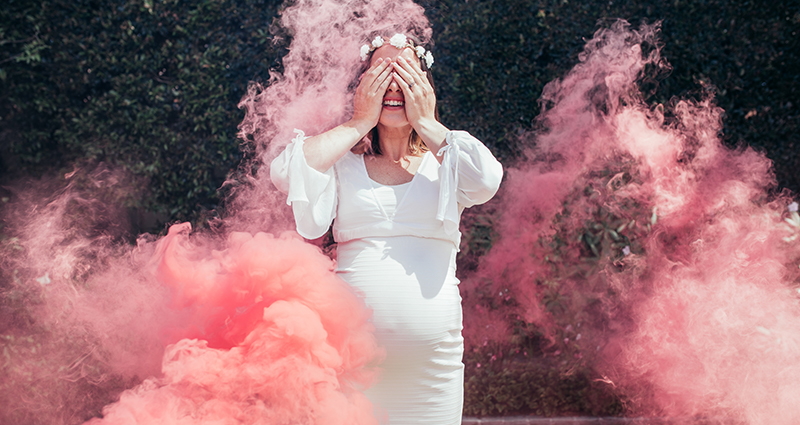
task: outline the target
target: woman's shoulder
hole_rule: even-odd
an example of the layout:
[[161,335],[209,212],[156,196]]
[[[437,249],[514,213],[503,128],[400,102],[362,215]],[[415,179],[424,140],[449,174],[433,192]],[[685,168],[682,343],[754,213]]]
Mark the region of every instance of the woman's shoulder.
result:
[[356,154],[350,151],[348,151],[337,161],[336,165],[345,164],[357,164],[363,161],[364,154]]
[[359,173],[363,167],[363,154],[356,154],[348,151],[335,163],[334,167],[338,175],[351,175]]
[[436,158],[434,152],[427,150],[422,156],[422,160],[419,167],[418,171],[436,171],[439,169],[440,165],[439,161]]

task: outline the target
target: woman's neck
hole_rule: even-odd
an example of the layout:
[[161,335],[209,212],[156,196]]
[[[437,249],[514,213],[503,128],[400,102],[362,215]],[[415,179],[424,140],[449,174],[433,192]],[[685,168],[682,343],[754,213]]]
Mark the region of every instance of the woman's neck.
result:
[[409,144],[409,140],[412,129],[410,125],[401,128],[393,127],[386,127],[379,124],[377,128],[382,155],[395,161],[398,161],[406,156],[410,155]]

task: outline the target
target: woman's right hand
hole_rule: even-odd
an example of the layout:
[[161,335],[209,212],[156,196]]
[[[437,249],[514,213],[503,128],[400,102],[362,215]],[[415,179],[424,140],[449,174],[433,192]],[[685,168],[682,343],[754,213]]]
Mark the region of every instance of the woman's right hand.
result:
[[364,74],[356,90],[354,97],[354,111],[352,120],[362,123],[368,128],[372,128],[378,123],[383,105],[383,98],[392,80],[392,74],[393,68],[390,60],[386,60],[379,58],[375,62]]
[[354,111],[352,119],[334,128],[305,140],[303,150],[307,164],[318,171],[325,172],[358,143],[363,140],[364,136],[377,125],[383,106],[383,98],[390,84],[393,79],[391,61],[378,58],[363,75],[354,95]]

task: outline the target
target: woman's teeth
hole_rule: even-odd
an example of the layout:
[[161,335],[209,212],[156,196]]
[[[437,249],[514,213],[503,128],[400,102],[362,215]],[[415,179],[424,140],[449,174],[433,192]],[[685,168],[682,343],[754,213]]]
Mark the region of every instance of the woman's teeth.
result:
[[404,101],[400,100],[387,100],[383,102],[384,107],[385,106],[404,106]]

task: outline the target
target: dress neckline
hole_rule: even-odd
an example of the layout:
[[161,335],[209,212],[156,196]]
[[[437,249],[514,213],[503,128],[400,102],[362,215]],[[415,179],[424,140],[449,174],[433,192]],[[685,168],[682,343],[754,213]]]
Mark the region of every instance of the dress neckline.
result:
[[407,182],[394,185],[384,184],[380,183],[376,181],[370,176],[366,166],[366,155],[361,154],[361,163],[364,173],[371,183],[375,185],[386,187],[401,187],[405,185],[409,185],[415,181],[417,175],[422,168],[426,161],[429,155],[430,151],[424,153],[422,159],[422,160],[416,172],[412,175],[412,179]]
[[[404,183],[397,185],[384,185],[372,179],[369,175],[365,161],[365,155],[361,153],[361,167],[365,177],[369,183],[373,199],[387,220],[392,221],[411,191],[411,186],[417,179],[417,175],[419,175],[428,160],[427,158],[431,152],[429,151],[424,154],[421,162],[419,166],[409,182]],[[404,188],[405,192],[401,196],[396,205],[392,214],[389,214],[381,203],[375,191],[381,188]]]

